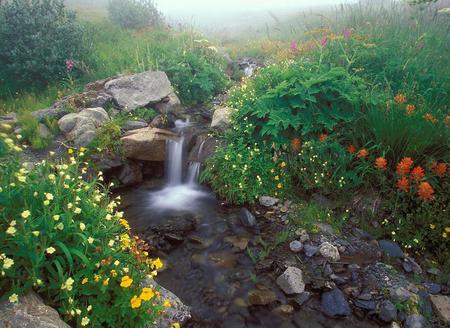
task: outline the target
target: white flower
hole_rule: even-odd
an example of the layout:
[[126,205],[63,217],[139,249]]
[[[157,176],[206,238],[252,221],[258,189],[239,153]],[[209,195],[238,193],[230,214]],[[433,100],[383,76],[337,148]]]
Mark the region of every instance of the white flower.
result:
[[3,262],[3,269],[8,269],[12,267],[14,263],[14,260],[9,258],[5,258]]
[[29,217],[31,214],[32,213],[28,210],[26,210],[21,213],[21,217],[25,219]]
[[108,247],[113,247],[115,242],[114,240],[110,240],[108,244],[110,246]]
[[48,254],[52,254],[57,250],[53,247],[49,247],[46,249],[46,253]]
[[18,295],[14,293],[15,294],[10,295],[9,298],[9,302],[12,303],[17,303],[18,301]]
[[84,231],[86,227],[84,223],[81,223],[79,224],[80,230]]
[[76,209],[75,207],[74,213],[76,214],[80,214],[82,210],[81,209],[77,207]]
[[17,231],[16,228],[12,227],[9,227],[6,231],[6,233],[10,235],[14,235],[16,232]]
[[88,317],[83,317],[81,321],[81,325],[83,326],[87,326],[89,324],[90,320]]
[[89,244],[92,244],[94,242],[94,238],[90,237],[87,239],[87,240]]
[[45,193],[45,196],[47,200],[53,200],[54,198],[54,196],[50,193]]

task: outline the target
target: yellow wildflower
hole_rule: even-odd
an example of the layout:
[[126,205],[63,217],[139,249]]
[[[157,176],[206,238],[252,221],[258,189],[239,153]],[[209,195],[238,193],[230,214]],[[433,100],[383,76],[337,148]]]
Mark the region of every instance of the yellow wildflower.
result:
[[155,295],[152,289],[150,288],[143,288],[143,289],[139,297],[141,297],[139,298],[145,301],[148,301],[155,296]]
[[166,307],[171,307],[172,306],[170,301],[168,299],[164,301],[163,306]]
[[46,253],[48,254],[52,254],[57,250],[53,247],[49,247],[46,249]]
[[86,278],[82,279],[81,284],[84,285],[87,283],[88,283],[88,278],[84,277]]
[[157,270],[161,269],[163,266],[163,265],[162,261],[158,258],[152,262],[152,267]]
[[281,164],[281,167],[285,167],[286,165],[287,164],[283,161]]
[[89,324],[90,320],[88,317],[83,317],[81,321],[81,325],[83,326],[87,326]]
[[133,278],[132,280],[129,276],[126,276],[122,277],[120,285],[121,287],[126,288],[130,287],[133,281]]
[[138,308],[141,306],[142,301],[139,297],[135,296],[133,296],[133,297],[130,301],[131,306],[133,309]]
[[429,225],[430,229],[434,230],[436,226],[435,224],[431,224]]

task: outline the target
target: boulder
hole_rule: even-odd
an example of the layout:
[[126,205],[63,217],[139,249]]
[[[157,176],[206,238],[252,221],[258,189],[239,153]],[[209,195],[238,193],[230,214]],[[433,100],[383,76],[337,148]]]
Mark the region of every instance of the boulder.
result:
[[166,141],[176,138],[175,134],[169,131],[155,128],[148,127],[131,131],[123,137],[121,138],[125,157],[131,159],[149,161],[165,161],[166,157]]
[[178,322],[181,326],[188,321],[191,317],[190,307],[184,305],[180,299],[174,294],[170,291],[159,285],[153,280],[148,278],[143,282],[143,287],[159,288],[159,290],[161,297],[159,302],[162,304],[165,300],[169,300],[172,306],[168,308],[164,308],[164,313],[156,320],[156,324],[151,323],[151,324],[147,326],[148,328],[152,327],[165,328],[171,328],[173,323]]
[[115,102],[123,109],[128,112],[137,108],[155,104],[160,102],[173,93],[173,89],[167,76],[164,72],[158,71],[149,71],[142,73],[124,76],[107,82],[105,85],[105,91],[112,96]]
[[223,131],[229,128],[231,124],[231,114],[235,110],[229,107],[220,107],[214,110],[213,118],[211,124],[211,128]]
[[19,301],[17,304],[13,304],[6,300],[0,303],[0,327],[11,328],[70,328],[70,326],[61,320],[57,311],[50,307],[45,305],[40,297],[32,292],[25,296],[19,297]]
[[430,300],[433,306],[433,308],[435,312],[444,325],[449,326],[450,326],[450,298],[449,296],[437,295],[430,295]]
[[340,259],[340,257],[339,250],[329,242],[323,242],[319,247],[319,253],[325,258],[330,261],[335,262],[339,261]]
[[180,116],[184,111],[184,108],[181,103],[177,95],[173,92],[153,106],[160,114],[172,114],[176,116]]
[[64,107],[57,107],[55,108],[50,108],[33,111],[31,114],[32,115],[39,121],[41,122],[42,121],[46,118],[51,119],[60,119],[65,115],[69,114],[69,110]]
[[268,196],[261,196],[259,199],[260,206],[261,205],[267,207],[271,207],[275,205],[279,202],[279,199],[277,198],[272,197]]
[[127,185],[131,185],[139,183],[143,181],[142,164],[143,163],[127,162],[121,167],[121,169],[119,173],[118,178],[122,184]]
[[380,319],[385,322],[388,323],[392,322],[397,320],[397,309],[395,305],[390,301],[386,300],[381,303],[379,315]]
[[392,241],[388,240],[380,240],[378,243],[382,251],[387,255],[391,257],[399,258],[403,258],[404,254],[402,250],[398,244]]
[[73,142],[75,146],[86,146],[95,138],[96,130],[102,126],[105,122],[109,120],[109,117],[106,111],[102,108],[87,108],[78,113],[72,113],[64,116],[58,121],[58,125],[61,131],[65,134],[67,139]]
[[256,224],[256,219],[254,215],[247,209],[245,208],[241,208],[240,213],[240,218],[243,225],[247,227],[254,227]]
[[303,280],[303,272],[299,268],[293,267],[288,267],[283,274],[278,277],[276,281],[278,286],[288,295],[299,294],[305,291],[305,284]]
[[412,314],[414,315],[409,315],[406,319],[404,324],[404,328],[425,328],[429,327],[429,325],[426,319],[426,318],[419,314]]
[[121,127],[123,131],[130,131],[144,128],[148,127],[148,124],[146,122],[142,121],[128,121]]
[[38,128],[38,134],[43,138],[47,139],[52,137],[52,133],[51,132],[47,126],[41,123],[39,123]]
[[0,126],[4,124],[9,125],[13,128],[16,124],[18,120],[17,119],[17,114],[12,112],[13,113],[9,113],[2,115],[0,115]]

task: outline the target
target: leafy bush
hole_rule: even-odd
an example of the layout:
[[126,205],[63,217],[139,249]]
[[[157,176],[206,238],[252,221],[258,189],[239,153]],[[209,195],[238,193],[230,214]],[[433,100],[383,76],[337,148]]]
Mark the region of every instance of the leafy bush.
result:
[[158,25],[162,20],[161,16],[157,9],[153,0],[109,0],[108,7],[108,12],[111,20],[124,28],[137,29],[145,27]]
[[333,194],[340,190],[347,190],[359,186],[362,182],[360,175],[361,166],[356,170],[352,166],[354,156],[347,151],[343,146],[328,136],[326,140],[315,140],[306,142],[301,146],[301,150],[290,162],[290,171],[299,190],[306,191],[319,191],[326,194]]
[[219,58],[215,50],[202,43],[204,42],[199,42],[189,51],[185,51],[176,54],[164,64],[165,70],[174,86],[182,102],[188,105],[202,103],[208,101],[216,94],[223,91],[227,85],[227,80],[223,68],[224,66],[223,59]]
[[214,155],[207,161],[205,169],[202,174],[201,181],[209,183],[217,194],[231,203],[236,204],[253,203],[261,196],[271,196],[278,197],[283,195],[289,187],[289,180],[285,161],[274,159],[267,150],[255,144],[249,146],[242,137],[235,139],[224,147],[219,147]]
[[0,295],[13,303],[32,289],[44,298],[47,304],[56,308],[64,319],[72,326],[144,327],[148,322],[153,322],[165,305],[160,304],[158,291],[149,287],[143,289],[142,284],[147,275],[154,276],[162,264],[159,259],[150,260],[144,243],[130,235],[128,222],[122,217],[123,213],[116,211],[118,199],[110,201],[105,188],[101,184],[103,180],[101,172],[93,179],[87,179],[87,164],[83,162],[83,149],[66,163],[56,164],[44,161],[31,169],[16,162],[17,152],[22,150],[20,146],[15,145],[13,139],[2,133],[0,143],[0,254],[1,275],[0,286]]
[[20,135],[23,137],[24,141],[28,143],[34,149],[45,149],[51,142],[51,137],[45,137],[40,134],[40,130],[39,121],[30,113],[25,113],[19,117],[19,122],[21,130]]
[[87,50],[83,45],[83,29],[76,21],[75,14],[66,10],[62,0],[9,0],[0,2],[0,81],[12,91],[33,86],[41,87],[52,81],[59,81],[69,69],[68,63],[76,63],[82,60]]
[[239,109],[235,118],[237,124],[251,124],[255,140],[266,140],[280,145],[285,144],[297,136],[315,138],[321,134],[328,132],[346,130],[361,114],[361,106],[363,105],[364,85],[363,81],[350,75],[342,68],[328,68],[295,61],[293,64],[273,65],[260,71],[254,79],[248,81],[242,86],[231,94],[229,103],[233,107]]
[[90,143],[89,148],[102,152],[105,151],[110,154],[117,154],[121,155],[122,153],[121,130],[120,126],[114,121],[108,121],[100,128],[93,141]]

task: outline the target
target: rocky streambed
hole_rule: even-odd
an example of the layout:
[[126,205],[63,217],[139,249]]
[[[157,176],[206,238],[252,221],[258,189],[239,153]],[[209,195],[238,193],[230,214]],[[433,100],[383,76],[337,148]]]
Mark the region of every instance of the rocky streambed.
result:
[[[408,257],[391,241],[378,242],[362,230],[348,227],[343,237],[336,234],[330,226],[318,224],[318,233],[312,234],[302,230],[293,231],[289,237],[286,233],[290,203],[276,204],[276,200],[264,199],[252,210],[233,208],[219,202],[204,190],[206,196],[184,211],[155,212],[148,204],[152,187],[144,186],[137,190],[123,193],[123,206],[128,219],[139,235],[151,245],[152,251],[164,259],[167,268],[156,277],[158,282],[175,293],[191,310],[191,319],[185,323],[186,327],[357,327],[415,327],[439,327],[439,320],[448,319],[448,309],[438,309],[439,302],[448,302],[449,287],[430,282],[412,283],[414,274],[424,273],[414,259]],[[407,309],[410,305],[416,309],[412,313]],[[392,255],[386,259],[386,253]]]

